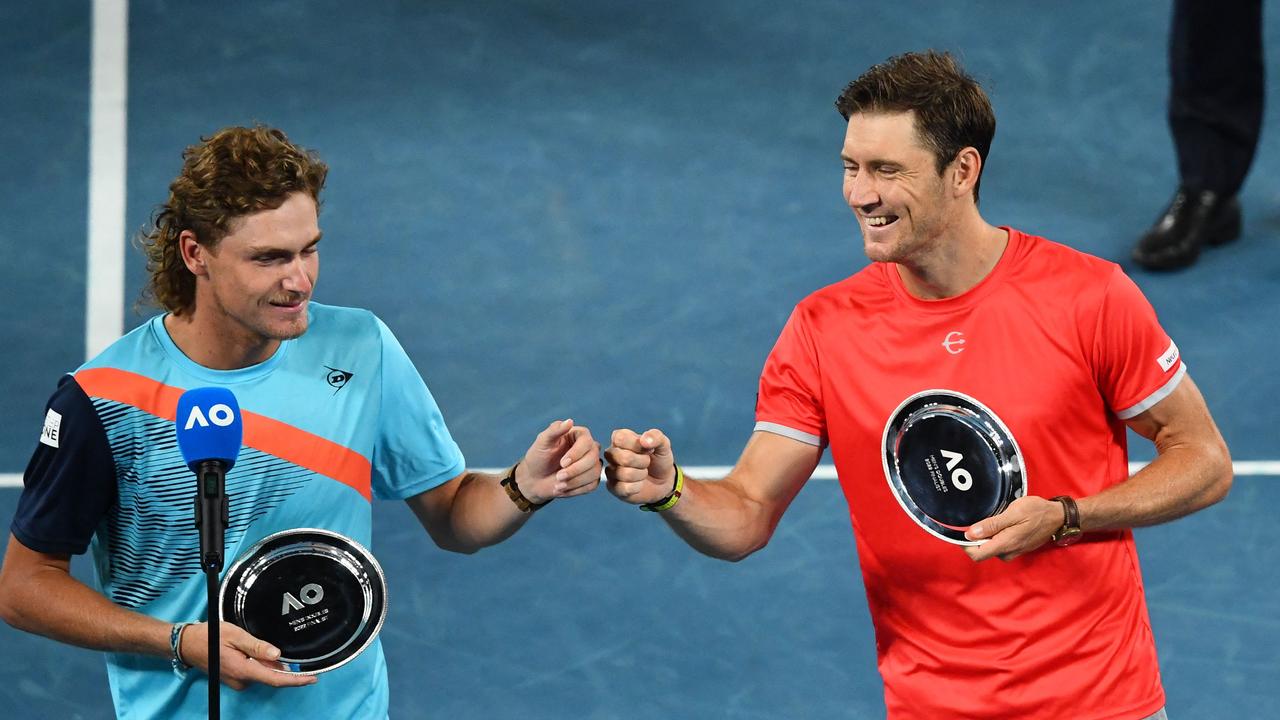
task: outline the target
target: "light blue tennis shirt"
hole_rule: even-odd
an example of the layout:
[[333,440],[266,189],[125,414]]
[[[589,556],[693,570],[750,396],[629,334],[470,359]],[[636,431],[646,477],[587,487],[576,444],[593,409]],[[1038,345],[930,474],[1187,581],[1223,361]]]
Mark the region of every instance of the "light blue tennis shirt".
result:
[[[86,542],[93,552],[100,590],[115,603],[169,622],[206,620],[206,587],[198,556],[198,534],[193,525],[194,480],[177,447],[173,420],[178,395],[194,387],[222,386],[236,394],[244,420],[244,445],[225,485],[231,511],[226,537],[226,567],[264,537],[288,529],[318,528],[340,533],[373,550],[370,498],[403,499],[435,487],[464,472],[464,461],[427,386],[389,329],[369,311],[310,304],[310,329],[300,338],[284,342],[270,360],[234,371],[214,371],[190,361],[172,341],[159,315],[123,337],[63,382],[48,407],[59,418],[53,444],[43,440],[29,471],[13,530],[23,543],[44,552],[83,552]],[[223,688],[221,699],[224,718],[378,718],[388,716],[388,682],[382,646],[376,641],[361,654],[308,687],[279,689],[257,684],[240,693]],[[119,718],[204,718],[208,712],[205,676],[194,670],[178,676],[164,658],[108,653],[106,665]],[[104,456],[104,441],[111,463],[85,461]]]

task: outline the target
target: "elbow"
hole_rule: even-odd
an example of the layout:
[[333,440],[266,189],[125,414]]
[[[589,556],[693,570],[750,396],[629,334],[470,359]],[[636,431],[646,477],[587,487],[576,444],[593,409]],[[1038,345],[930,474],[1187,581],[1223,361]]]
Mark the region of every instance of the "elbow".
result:
[[733,563],[739,563],[756,552],[760,548],[754,547],[742,551],[719,556],[720,559]]
[[1234,472],[1229,452],[1224,442],[1219,438],[1216,442],[1206,443],[1196,448],[1196,463],[1194,474],[1196,478],[1197,486],[1187,500],[1187,511],[1196,512],[1217,504],[1227,497],[1233,483]]
[[517,528],[507,528],[496,532],[465,532],[431,533],[432,539],[437,547],[448,552],[464,555],[473,555],[481,550],[500,543],[506,540],[516,533]]
[[1212,481],[1207,492],[1207,505],[1215,504],[1226,498],[1233,484],[1234,474],[1230,453],[1224,442],[1220,440],[1212,452],[1212,468],[1211,473]]
[[739,536],[738,541],[727,547],[721,548],[722,552],[716,553],[715,557],[734,563],[740,562],[766,546],[772,538],[781,517],[780,512],[766,518],[758,518],[757,522],[752,523],[747,527],[746,532]]
[[1229,470],[1211,489],[1207,501],[1207,505],[1217,504],[1226,498],[1233,483],[1233,476]]
[[491,537],[452,527],[446,527],[442,524],[426,525],[427,533],[436,547],[447,552],[465,555],[471,555],[488,546],[504,540],[506,536]]
[[724,552],[714,555],[720,559],[735,563],[741,562],[766,546],[771,538],[772,532],[770,529],[770,532],[752,540],[752,542],[743,544],[739,546],[731,548],[726,548]]
[[440,549],[450,552],[462,554],[472,554],[479,549],[470,547],[452,535],[428,528],[428,535],[435,546]]
[[464,555],[474,555],[482,549],[482,546],[448,545],[437,545],[442,549],[452,553]]
[[486,545],[466,542],[459,538],[455,537],[445,537],[432,534],[432,540],[437,547],[448,552],[465,555],[474,555]]
[[14,596],[10,583],[0,579],[0,620],[11,627],[21,630],[26,630],[21,609]]

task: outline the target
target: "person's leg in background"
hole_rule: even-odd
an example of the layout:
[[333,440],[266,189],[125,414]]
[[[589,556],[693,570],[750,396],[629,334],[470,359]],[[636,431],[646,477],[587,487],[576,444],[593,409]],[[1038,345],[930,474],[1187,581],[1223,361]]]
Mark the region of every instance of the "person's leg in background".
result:
[[1169,59],[1171,83],[1168,118],[1177,154],[1180,186],[1170,205],[1133,250],[1133,260],[1150,269],[1162,270],[1184,267],[1194,262],[1203,246],[1227,243],[1240,235],[1241,208],[1236,197],[1252,163],[1260,133],[1264,98],[1264,79],[1261,0],[1175,0],[1170,36]]

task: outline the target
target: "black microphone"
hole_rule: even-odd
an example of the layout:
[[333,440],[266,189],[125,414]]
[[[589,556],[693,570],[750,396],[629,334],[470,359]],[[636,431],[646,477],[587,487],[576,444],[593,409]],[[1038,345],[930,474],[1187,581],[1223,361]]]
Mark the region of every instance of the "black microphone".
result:
[[185,462],[197,474],[196,523],[200,533],[200,553],[202,569],[218,571],[222,569],[226,525],[229,521],[229,506],[225,491],[225,475],[235,464],[242,442],[242,423],[237,401],[232,391],[219,387],[188,389],[179,399],[176,426],[178,444]]

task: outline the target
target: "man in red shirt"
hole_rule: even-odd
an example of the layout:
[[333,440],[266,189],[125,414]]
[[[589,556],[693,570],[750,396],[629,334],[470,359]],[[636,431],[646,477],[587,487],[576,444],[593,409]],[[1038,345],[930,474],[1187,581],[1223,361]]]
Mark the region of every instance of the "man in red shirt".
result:
[[[927,53],[900,55],[870,69],[846,88],[836,105],[846,119],[844,195],[858,221],[871,266],[804,299],[794,310],[762,372],[755,430],[732,473],[718,482],[685,478],[662,431],[616,430],[606,456],[608,488],[621,499],[659,513],[684,540],[704,554],[736,561],[761,548],[829,445],[848,504],[877,642],[889,718],[1076,718],[1080,720],[1163,718],[1165,701],[1131,528],[1174,520],[1223,499],[1232,481],[1229,453],[1174,344],[1161,328],[1150,305],[1118,266],[1014,229],[989,225],[978,212],[978,185],[996,123],[986,94],[947,54]],[[945,538],[895,485],[894,415],[921,392],[956,397],[988,414],[985,427],[1005,430],[1019,454],[1002,465],[1020,479],[1008,501]],[[974,484],[958,453],[942,448],[946,470],[933,460],[939,493],[962,499]],[[1155,443],[1158,459],[1130,478],[1127,471],[1126,425]]]

